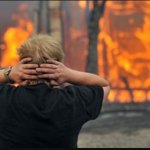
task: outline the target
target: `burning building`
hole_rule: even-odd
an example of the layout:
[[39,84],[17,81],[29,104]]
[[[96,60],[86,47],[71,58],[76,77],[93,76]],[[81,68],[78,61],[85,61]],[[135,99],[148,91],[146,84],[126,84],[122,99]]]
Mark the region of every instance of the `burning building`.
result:
[[[100,32],[98,36],[97,53],[99,74],[110,81],[112,90],[108,99],[108,102],[135,103],[150,101],[150,40],[149,36],[150,28],[150,1],[107,1],[103,18],[99,20],[99,24]],[[89,41],[88,34],[88,26],[90,13],[93,8],[92,2],[91,0],[87,6],[87,1],[48,1],[46,8],[48,5],[47,19],[48,29],[44,30],[44,32],[49,32],[56,35],[63,43],[66,56],[65,64],[70,67],[84,71],[86,67],[88,54],[88,45]],[[18,14],[12,13],[11,17],[17,24],[8,26],[4,33],[1,30],[1,66],[14,65],[18,61],[18,57],[16,53],[16,48],[31,35],[36,32],[40,21],[39,15],[40,15],[39,11],[33,9],[34,19],[27,13],[28,4],[24,2],[20,2],[18,5]]]
[[[150,49],[149,35],[150,23],[150,13],[149,15],[150,2],[146,1],[107,1],[103,18],[99,22],[99,27],[101,32],[99,33],[98,38],[97,50],[98,52],[98,64],[99,74],[109,80],[111,84],[112,89],[108,100],[109,102],[132,103],[132,102],[137,103],[145,102],[150,100],[150,81],[149,77],[150,73]],[[70,12],[69,21],[65,20],[66,26],[70,24],[69,32],[67,27],[64,31],[68,33],[65,35],[66,41],[66,47],[73,58],[69,59],[77,58],[80,69],[84,69],[85,62],[88,53],[87,48],[88,37],[87,34],[88,23],[86,19],[87,13],[87,5],[85,1],[81,1],[77,4],[70,4],[66,10]],[[68,48],[68,43],[76,43],[76,41],[78,46],[71,46]],[[93,6],[89,4],[90,10],[91,10]],[[67,63],[70,64],[70,59]],[[75,22],[78,20],[80,23]],[[79,42],[82,41],[82,44]],[[79,11],[77,12],[77,8]],[[81,47],[78,45],[82,45]]]
[[[28,5],[25,3],[14,3],[19,6],[18,7],[14,12],[10,12],[9,16],[8,14],[8,18],[10,25],[11,26],[7,25],[9,24],[5,25],[5,22],[3,26],[7,26],[7,28],[2,28],[0,29],[5,31],[1,31],[1,43],[0,47],[1,51],[1,66],[3,67],[11,65],[15,65],[18,60],[18,57],[16,49],[20,45],[33,33],[33,25],[27,12]],[[7,6],[10,7],[11,9],[11,6]]]
[[[99,69],[100,74],[108,78],[111,83],[113,89],[110,95],[110,101],[115,102],[113,101],[128,102],[143,102],[150,99],[150,81],[149,77],[150,73],[150,49],[149,51],[150,43],[149,35],[150,27],[150,12],[149,10],[150,6],[150,2],[146,1],[140,2],[135,1],[121,2],[108,2],[106,7],[106,11],[104,17],[100,22],[100,25],[103,31],[99,35],[99,39],[98,50],[99,56],[104,53],[103,57],[99,60],[99,66],[104,66]],[[109,68],[106,70],[105,72],[105,68]]]

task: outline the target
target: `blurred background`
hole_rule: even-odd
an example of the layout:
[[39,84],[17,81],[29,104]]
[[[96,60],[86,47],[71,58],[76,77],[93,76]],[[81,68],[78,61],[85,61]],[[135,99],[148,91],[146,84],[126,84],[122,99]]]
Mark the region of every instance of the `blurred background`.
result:
[[79,147],[91,147],[95,148],[102,147],[150,147],[150,79],[150,2],[146,1],[122,0],[123,1],[91,0],[65,1],[0,1],[0,66],[3,67],[11,65],[15,65],[18,61],[18,57],[15,49],[33,34],[38,33],[45,33],[53,35],[62,42],[66,56],[65,61],[66,65],[74,69],[96,73],[109,80],[112,89],[108,98],[104,103],[101,116],[96,120],[88,123],[84,126],[79,137]]

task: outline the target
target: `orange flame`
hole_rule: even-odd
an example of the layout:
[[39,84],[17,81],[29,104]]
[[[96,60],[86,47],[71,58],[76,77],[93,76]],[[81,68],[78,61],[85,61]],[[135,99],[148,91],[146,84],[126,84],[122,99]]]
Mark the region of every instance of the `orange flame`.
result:
[[[79,3],[78,3],[80,8],[85,9],[86,9],[87,5],[87,1],[85,0],[83,1],[79,1]],[[89,9],[92,10],[93,8],[93,1],[90,0],[89,3]]]
[[[105,78],[107,78],[111,84],[112,88],[108,100],[111,103],[117,102],[122,103],[129,103],[133,102],[135,103],[139,103],[147,101],[150,101],[150,49],[150,1],[107,1],[104,16],[99,22],[99,26],[101,30],[98,36],[98,54],[99,74]],[[81,9],[87,9],[87,1],[79,1],[78,3]],[[90,10],[94,8],[91,6]]]
[[[150,16],[149,18],[150,10],[150,2],[140,2],[126,1],[123,5],[119,2],[114,2],[112,1],[107,3],[106,9],[104,17],[100,22],[100,27],[102,32],[99,35],[98,53],[99,57],[99,74],[107,77],[111,84],[113,88],[109,96],[109,102],[113,102],[130,103],[131,101],[136,103],[140,103],[150,99],[150,77],[149,79],[150,73],[150,37],[149,39],[150,32]],[[139,20],[136,20],[137,15],[139,18]],[[101,55],[105,53],[105,57]],[[107,69],[107,73],[103,67]],[[143,16],[143,21],[140,17]],[[126,21],[122,20],[126,18]]]
[[21,6],[20,4],[19,11],[20,9],[19,15],[13,14],[12,19],[16,21],[17,23],[16,27],[9,27],[4,34],[3,39],[5,46],[4,50],[3,51],[3,55],[1,63],[1,66],[6,67],[4,66],[14,65],[18,62],[19,58],[17,54],[17,49],[25,40],[29,38],[33,31],[33,25],[28,16],[26,12],[25,11],[27,6],[23,4]]

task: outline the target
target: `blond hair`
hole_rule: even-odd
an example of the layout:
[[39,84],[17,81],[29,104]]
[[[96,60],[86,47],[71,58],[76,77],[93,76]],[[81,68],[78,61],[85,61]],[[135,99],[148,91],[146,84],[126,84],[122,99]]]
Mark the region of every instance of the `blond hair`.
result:
[[55,39],[54,37],[48,35],[38,34],[40,35],[35,35],[30,38],[21,45],[17,50],[20,58],[21,59],[28,57],[30,57],[32,58],[32,62],[31,63],[39,64],[44,63],[49,59],[54,59],[60,62],[62,62],[64,58],[64,53],[60,42]]
[[[29,63],[39,64],[46,63],[46,61],[49,59],[53,59],[58,61],[61,62],[64,60],[64,53],[60,42],[55,39],[54,37],[48,35],[38,34],[40,35],[35,35],[30,38],[21,45],[17,50],[18,54],[21,60],[22,59],[27,57],[31,57],[32,59],[33,60]],[[37,81],[34,80],[30,81],[30,85],[46,82],[47,84],[49,83],[46,79],[42,79]]]

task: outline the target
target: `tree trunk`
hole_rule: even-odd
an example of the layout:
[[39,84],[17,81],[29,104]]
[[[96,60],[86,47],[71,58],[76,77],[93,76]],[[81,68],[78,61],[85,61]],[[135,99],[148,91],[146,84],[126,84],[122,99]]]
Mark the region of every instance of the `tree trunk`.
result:
[[62,42],[62,27],[61,12],[61,1],[48,1],[49,5],[49,11],[50,9],[49,13],[50,11],[49,17],[50,27],[49,27],[51,35],[55,36],[55,38],[61,42]]
[[51,14],[50,9],[50,5],[49,1],[45,1],[46,5],[46,17],[47,21],[46,28],[46,33],[50,34],[51,32],[51,28],[50,15],[51,15],[50,12]]
[[98,0],[94,0],[93,3],[94,4],[94,8],[91,12],[89,22],[89,52],[87,60],[87,65],[86,69],[88,73],[89,72],[97,74],[98,72],[98,64],[97,47],[98,39],[98,35],[100,31],[99,25],[99,21],[101,18],[103,16],[106,2],[106,0],[102,0],[102,1],[100,4]]
[[40,33],[42,30],[42,15],[43,5],[43,1],[39,1],[38,15],[38,19],[37,28],[37,33]]

